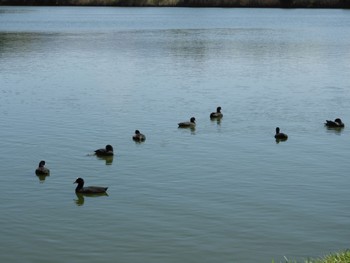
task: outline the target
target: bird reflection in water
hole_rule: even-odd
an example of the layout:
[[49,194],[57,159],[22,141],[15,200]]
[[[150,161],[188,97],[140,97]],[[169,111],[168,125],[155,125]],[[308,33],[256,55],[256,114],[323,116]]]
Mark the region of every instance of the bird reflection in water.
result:
[[342,127],[326,127],[327,133],[333,133],[339,135],[343,132],[344,128]]
[[275,139],[277,145],[278,144],[281,142],[287,141],[288,139],[289,138],[279,139],[277,139],[279,138]]
[[40,183],[44,183],[46,178],[50,176],[48,175],[42,175],[36,174],[37,178],[38,178]]
[[210,118],[210,119],[212,123],[216,123],[217,125],[221,125],[221,120],[223,119],[219,118]]
[[99,160],[103,160],[105,161],[105,165],[112,165],[114,156],[113,155],[111,156],[96,156]]
[[91,194],[77,193],[76,191],[76,195],[77,199],[74,200],[77,206],[81,206],[84,205],[85,201],[85,197],[90,198],[104,196],[108,196],[108,194],[107,193]]

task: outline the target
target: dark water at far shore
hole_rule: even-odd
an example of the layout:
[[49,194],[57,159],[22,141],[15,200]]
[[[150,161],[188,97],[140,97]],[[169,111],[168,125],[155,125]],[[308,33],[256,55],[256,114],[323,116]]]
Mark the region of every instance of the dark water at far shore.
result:
[[309,0],[0,0],[0,5],[23,5],[46,6],[107,6],[150,7],[237,7],[260,8],[350,8],[350,0],[317,0],[313,1]]

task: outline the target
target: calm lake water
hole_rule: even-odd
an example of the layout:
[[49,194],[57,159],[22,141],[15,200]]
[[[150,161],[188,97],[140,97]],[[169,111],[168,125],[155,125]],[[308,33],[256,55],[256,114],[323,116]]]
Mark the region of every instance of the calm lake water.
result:
[[[340,131],[324,128],[325,120],[339,117],[350,126],[350,10],[240,9],[60,7],[2,7],[0,11],[0,95],[1,136],[0,169],[0,262],[83,262],[158,263],[266,262],[315,257],[349,248],[350,232],[350,153],[350,133],[347,127]],[[76,196],[74,182],[77,177],[83,177],[87,185],[109,186],[108,196]],[[108,144],[114,145],[115,155],[113,160],[104,160],[92,155],[94,150]],[[33,172],[42,158],[51,170],[50,177],[40,178]],[[195,130],[177,129],[177,122],[189,120],[194,115],[198,123]],[[274,135],[277,126],[290,137],[286,142],[275,143]],[[209,114],[221,105],[224,118],[219,122],[209,120]],[[142,144],[134,143],[131,138],[137,128],[148,137]]]

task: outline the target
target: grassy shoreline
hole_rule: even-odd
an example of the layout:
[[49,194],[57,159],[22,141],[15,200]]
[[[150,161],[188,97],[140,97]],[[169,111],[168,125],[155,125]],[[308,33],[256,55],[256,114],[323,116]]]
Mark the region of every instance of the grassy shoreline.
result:
[[[286,259],[285,263],[350,263],[350,249],[342,251],[336,253],[332,253],[321,258],[311,259],[304,260],[303,262],[295,261]],[[273,260],[272,263],[278,263]]]
[[350,250],[344,250],[346,251],[336,252],[338,253],[333,253],[324,257],[320,259],[308,260],[307,263],[349,263],[350,261]]

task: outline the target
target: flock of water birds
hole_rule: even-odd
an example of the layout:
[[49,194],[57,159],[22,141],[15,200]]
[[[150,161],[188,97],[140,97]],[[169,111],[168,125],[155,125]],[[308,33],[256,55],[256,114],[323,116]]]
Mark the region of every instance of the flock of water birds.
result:
[[[93,186],[84,187],[84,180],[81,178],[77,178],[75,182],[73,182],[77,184],[75,192],[79,194],[105,194],[108,188],[109,187]],[[114,156],[113,147],[110,145],[106,145],[105,148],[95,150],[95,155],[102,157],[110,156]],[[47,176],[50,174],[50,170],[45,166],[45,161],[41,160],[38,166],[35,171],[36,175],[41,176]],[[330,120],[326,120],[325,126],[329,128],[335,128],[339,129],[344,128],[344,124],[340,118],[336,118],[334,121]],[[189,121],[177,123],[179,128],[189,128],[194,129],[196,126],[196,121],[195,117],[191,117]],[[288,139],[288,135],[284,133],[280,132],[280,128],[276,126],[276,132],[274,136],[277,142],[284,141]],[[137,142],[142,142],[146,140],[146,136],[137,129],[132,137],[133,140]],[[210,115],[210,119],[220,119],[224,116],[221,112],[221,108],[220,106],[216,108],[216,112],[212,112]]]

